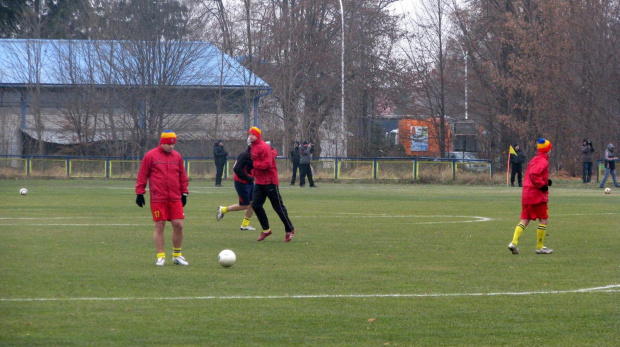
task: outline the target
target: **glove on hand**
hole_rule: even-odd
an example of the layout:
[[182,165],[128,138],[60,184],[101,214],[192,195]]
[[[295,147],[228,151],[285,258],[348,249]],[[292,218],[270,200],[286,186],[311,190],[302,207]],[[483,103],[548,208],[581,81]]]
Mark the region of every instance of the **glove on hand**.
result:
[[548,179],[548,186],[552,186],[552,180],[550,179]]
[[145,205],[145,201],[144,196],[143,194],[137,194],[136,200],[136,204],[140,207],[143,207]]
[[182,206],[185,206],[187,201],[187,194],[183,194],[181,198],[182,202]]
[[548,190],[548,185],[543,185],[540,189],[543,193],[547,192]]

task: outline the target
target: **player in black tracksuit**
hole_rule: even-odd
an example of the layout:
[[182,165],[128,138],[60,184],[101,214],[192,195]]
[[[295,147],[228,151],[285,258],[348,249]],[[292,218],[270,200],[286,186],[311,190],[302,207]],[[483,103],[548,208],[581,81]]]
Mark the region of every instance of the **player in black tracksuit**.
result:
[[253,210],[251,206],[254,184],[254,178],[252,174],[253,164],[250,153],[250,145],[237,158],[233,167],[234,175],[234,183],[239,199],[239,203],[227,207],[225,206],[219,206],[216,218],[219,222],[227,212],[245,210],[246,212],[240,230],[257,230],[250,226],[250,220],[253,214]]

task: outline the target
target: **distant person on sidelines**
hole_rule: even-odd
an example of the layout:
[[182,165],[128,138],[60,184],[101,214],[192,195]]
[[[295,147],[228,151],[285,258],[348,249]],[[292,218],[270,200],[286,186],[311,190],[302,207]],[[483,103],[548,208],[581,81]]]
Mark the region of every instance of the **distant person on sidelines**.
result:
[[594,149],[591,142],[587,139],[583,139],[581,147],[581,157],[583,172],[583,183],[587,183],[591,182],[592,169],[593,165],[593,155]]
[[248,146],[237,158],[233,167],[234,175],[234,183],[238,198],[238,203],[230,206],[219,206],[216,216],[216,220],[220,221],[227,212],[245,210],[245,215],[240,230],[257,230],[250,226],[250,220],[253,214],[253,210],[251,206],[253,190],[254,188],[254,178],[252,175],[252,163],[250,151],[251,148],[249,144]]
[[223,141],[218,139],[214,144],[213,154],[214,156],[214,161],[216,166],[215,187],[221,187],[221,182],[225,165],[226,165],[227,157],[228,153],[225,151]]
[[295,141],[294,145],[290,152],[291,161],[293,166],[292,169],[292,176],[291,180],[290,185],[295,185],[295,183],[300,164],[300,145],[299,141]]
[[283,223],[285,230],[285,242],[290,242],[295,233],[294,227],[288,216],[287,210],[283,203],[279,190],[279,182],[276,162],[277,152],[270,146],[261,139],[262,135],[262,131],[257,127],[251,127],[248,132],[251,145],[251,156],[253,164],[253,171],[255,182],[253,194],[252,207],[262,227],[262,231],[257,241],[261,241],[272,234],[267,216],[263,205],[268,197],[274,210],[278,215]]
[[614,153],[614,145],[610,143],[607,147],[607,149],[605,152],[605,171],[604,176],[600,183],[599,188],[603,188],[606,181],[610,174],[611,174],[615,187],[620,187],[617,181],[615,166],[615,162],[618,158]]
[[516,226],[512,242],[508,246],[509,250],[514,254],[520,254],[517,246],[520,238],[524,230],[531,220],[538,220],[536,254],[550,254],[554,251],[544,246],[544,241],[546,233],[548,221],[548,187],[552,185],[552,181],[549,178],[549,158],[548,154],[552,148],[550,141],[540,138],[537,143],[537,154],[529,163],[526,170],[522,193],[522,207],[520,223]]
[[519,144],[514,144],[513,148],[515,153],[510,153],[511,173],[511,186],[513,186],[514,188],[515,176],[517,176],[518,187],[522,187],[522,165],[525,161],[525,157],[521,149]]
[[316,185],[314,184],[311,165],[312,157],[314,150],[314,144],[304,141],[302,146],[300,150],[301,155],[300,162],[300,187],[305,187],[306,176],[311,188],[316,188]]
[[164,266],[166,257],[164,249],[164,230],[166,221],[170,221],[173,228],[172,238],[173,248],[173,264],[185,266],[189,264],[182,255],[183,223],[185,216],[183,208],[186,204],[188,192],[188,179],[182,157],[174,148],[178,138],[174,132],[167,130],[162,133],[159,146],[147,152],[143,157],[137,178],[135,189],[136,195],[136,203],[140,208],[145,205],[144,197],[147,180],[149,185],[150,205],[155,227],[153,238],[157,254],[156,266]]

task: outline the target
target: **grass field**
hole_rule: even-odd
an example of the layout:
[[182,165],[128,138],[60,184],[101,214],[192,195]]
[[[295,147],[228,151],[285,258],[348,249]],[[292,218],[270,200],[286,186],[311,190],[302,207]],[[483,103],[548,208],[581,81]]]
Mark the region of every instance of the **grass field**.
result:
[[[499,186],[360,184],[319,183],[318,189],[281,186],[281,193],[297,232],[292,242],[285,244],[283,226],[269,205],[267,209],[274,235],[262,242],[255,242],[259,232],[239,231],[242,212],[229,213],[220,223],[215,221],[216,206],[235,204],[236,195],[230,181],[222,188],[214,188],[212,182],[191,181],[186,215],[183,253],[191,265],[182,268],[171,263],[170,225],[166,229],[167,266],[156,267],[149,209],[135,206],[134,181],[74,180],[0,180],[0,346],[496,346],[500,345],[545,346],[619,346],[620,338],[620,190],[606,196],[600,189],[556,182],[551,189],[550,220],[546,245],[556,251],[551,255],[535,255],[535,223],[530,224],[520,241],[521,255],[511,255],[507,248],[520,213],[520,189]],[[228,247],[237,253],[237,263],[231,268],[220,267],[216,260],[218,252]],[[21,186],[30,189],[27,196],[19,196]],[[251,225],[260,227],[255,217]]]

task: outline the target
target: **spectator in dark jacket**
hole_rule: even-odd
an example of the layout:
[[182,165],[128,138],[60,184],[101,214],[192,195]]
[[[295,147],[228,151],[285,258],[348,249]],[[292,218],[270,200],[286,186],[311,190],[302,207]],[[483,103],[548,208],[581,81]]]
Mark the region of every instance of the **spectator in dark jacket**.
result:
[[510,153],[511,173],[511,186],[514,186],[515,176],[517,176],[518,182],[518,186],[522,188],[522,166],[525,161],[525,157],[521,149],[519,144],[515,144],[513,148],[514,148],[516,154]]
[[587,183],[591,182],[592,169],[593,163],[593,155],[594,149],[591,142],[587,139],[583,139],[581,150],[581,159],[583,167],[583,183]]
[[599,188],[603,188],[608,177],[611,174],[613,181],[615,187],[620,187],[617,181],[616,174],[615,166],[615,162],[618,158],[614,153],[614,145],[610,143],[607,147],[607,149],[605,152],[605,171],[604,176],[600,183]]
[[223,141],[221,140],[217,140],[214,145],[213,154],[216,167],[215,186],[220,188],[221,184],[221,181],[225,165],[226,165],[227,157],[228,153],[225,151]]
[[299,171],[300,159],[300,147],[299,149],[300,144],[299,141],[295,141],[294,146],[291,150],[290,153],[291,160],[293,165],[292,172],[292,176],[290,185],[295,185],[296,178],[297,176],[297,172]]
[[314,151],[314,144],[304,141],[301,149],[300,150],[301,155],[300,162],[300,187],[305,187],[305,180],[307,176],[311,189],[316,187],[313,180],[312,174],[312,170],[311,165],[312,155]]

